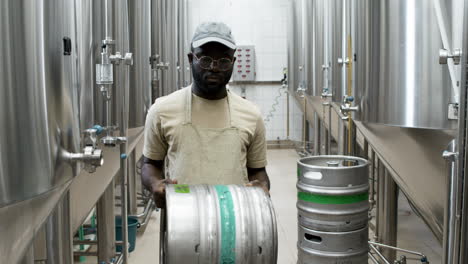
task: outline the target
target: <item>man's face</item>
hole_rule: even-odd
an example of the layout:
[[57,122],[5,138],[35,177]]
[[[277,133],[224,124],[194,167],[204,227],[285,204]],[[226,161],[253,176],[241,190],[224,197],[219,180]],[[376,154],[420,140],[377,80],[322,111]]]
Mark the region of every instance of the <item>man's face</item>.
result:
[[[192,72],[194,80],[198,87],[206,93],[210,94],[212,93],[216,93],[223,89],[230,79],[233,71],[233,65],[235,60],[234,55],[235,50],[233,50],[217,42],[210,42],[198,48],[195,48],[191,54],[188,54],[190,63],[192,64]],[[211,57],[213,60],[228,59],[232,62],[227,69],[220,69],[219,64],[215,62],[211,64],[211,67],[205,68],[207,67],[202,68],[200,64],[200,59],[204,56]]]

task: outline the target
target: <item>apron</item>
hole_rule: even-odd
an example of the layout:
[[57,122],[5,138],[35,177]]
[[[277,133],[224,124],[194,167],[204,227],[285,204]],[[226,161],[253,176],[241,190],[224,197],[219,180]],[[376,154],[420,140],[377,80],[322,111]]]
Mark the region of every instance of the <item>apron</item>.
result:
[[174,152],[166,163],[166,177],[172,179],[177,179],[179,184],[244,184],[248,182],[246,163],[246,146],[242,142],[239,129],[235,125],[230,92],[227,93],[227,100],[229,111],[229,118],[230,122],[229,127],[220,129],[206,128],[198,127],[192,124],[192,91],[190,86],[185,91],[186,102],[184,122],[177,130],[177,135],[173,141],[173,145]]

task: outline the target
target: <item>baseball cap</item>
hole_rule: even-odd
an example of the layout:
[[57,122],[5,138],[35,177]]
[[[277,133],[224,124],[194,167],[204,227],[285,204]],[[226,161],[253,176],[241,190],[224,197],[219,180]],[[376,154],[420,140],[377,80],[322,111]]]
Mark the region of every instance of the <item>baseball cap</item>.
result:
[[197,48],[209,42],[217,42],[226,46],[232,49],[236,49],[235,41],[231,33],[231,29],[225,24],[221,22],[204,22],[197,27],[193,36],[192,41],[192,47]]

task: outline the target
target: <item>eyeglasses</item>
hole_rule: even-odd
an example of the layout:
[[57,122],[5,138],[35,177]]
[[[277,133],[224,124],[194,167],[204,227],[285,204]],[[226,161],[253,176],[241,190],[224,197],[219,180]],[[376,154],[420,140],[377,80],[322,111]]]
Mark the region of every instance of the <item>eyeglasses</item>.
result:
[[197,54],[192,53],[194,56],[198,61],[199,66],[203,69],[208,70],[212,69],[214,66],[215,61],[219,71],[228,71],[231,67],[233,63],[233,61],[227,58],[223,58],[216,60],[208,56],[203,56],[199,58],[195,55]]

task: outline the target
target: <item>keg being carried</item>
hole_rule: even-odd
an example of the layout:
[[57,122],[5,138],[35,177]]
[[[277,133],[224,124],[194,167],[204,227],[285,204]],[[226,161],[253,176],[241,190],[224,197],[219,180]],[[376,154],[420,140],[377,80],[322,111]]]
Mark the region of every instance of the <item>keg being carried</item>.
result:
[[167,224],[165,230],[161,232],[162,236],[162,260],[164,264],[187,263],[214,263],[233,264],[237,263],[250,264],[270,263],[275,264],[277,260],[277,230],[275,214],[271,200],[262,189],[253,187],[246,187],[239,185],[181,185],[168,185],[166,191],[166,210],[164,219]]

